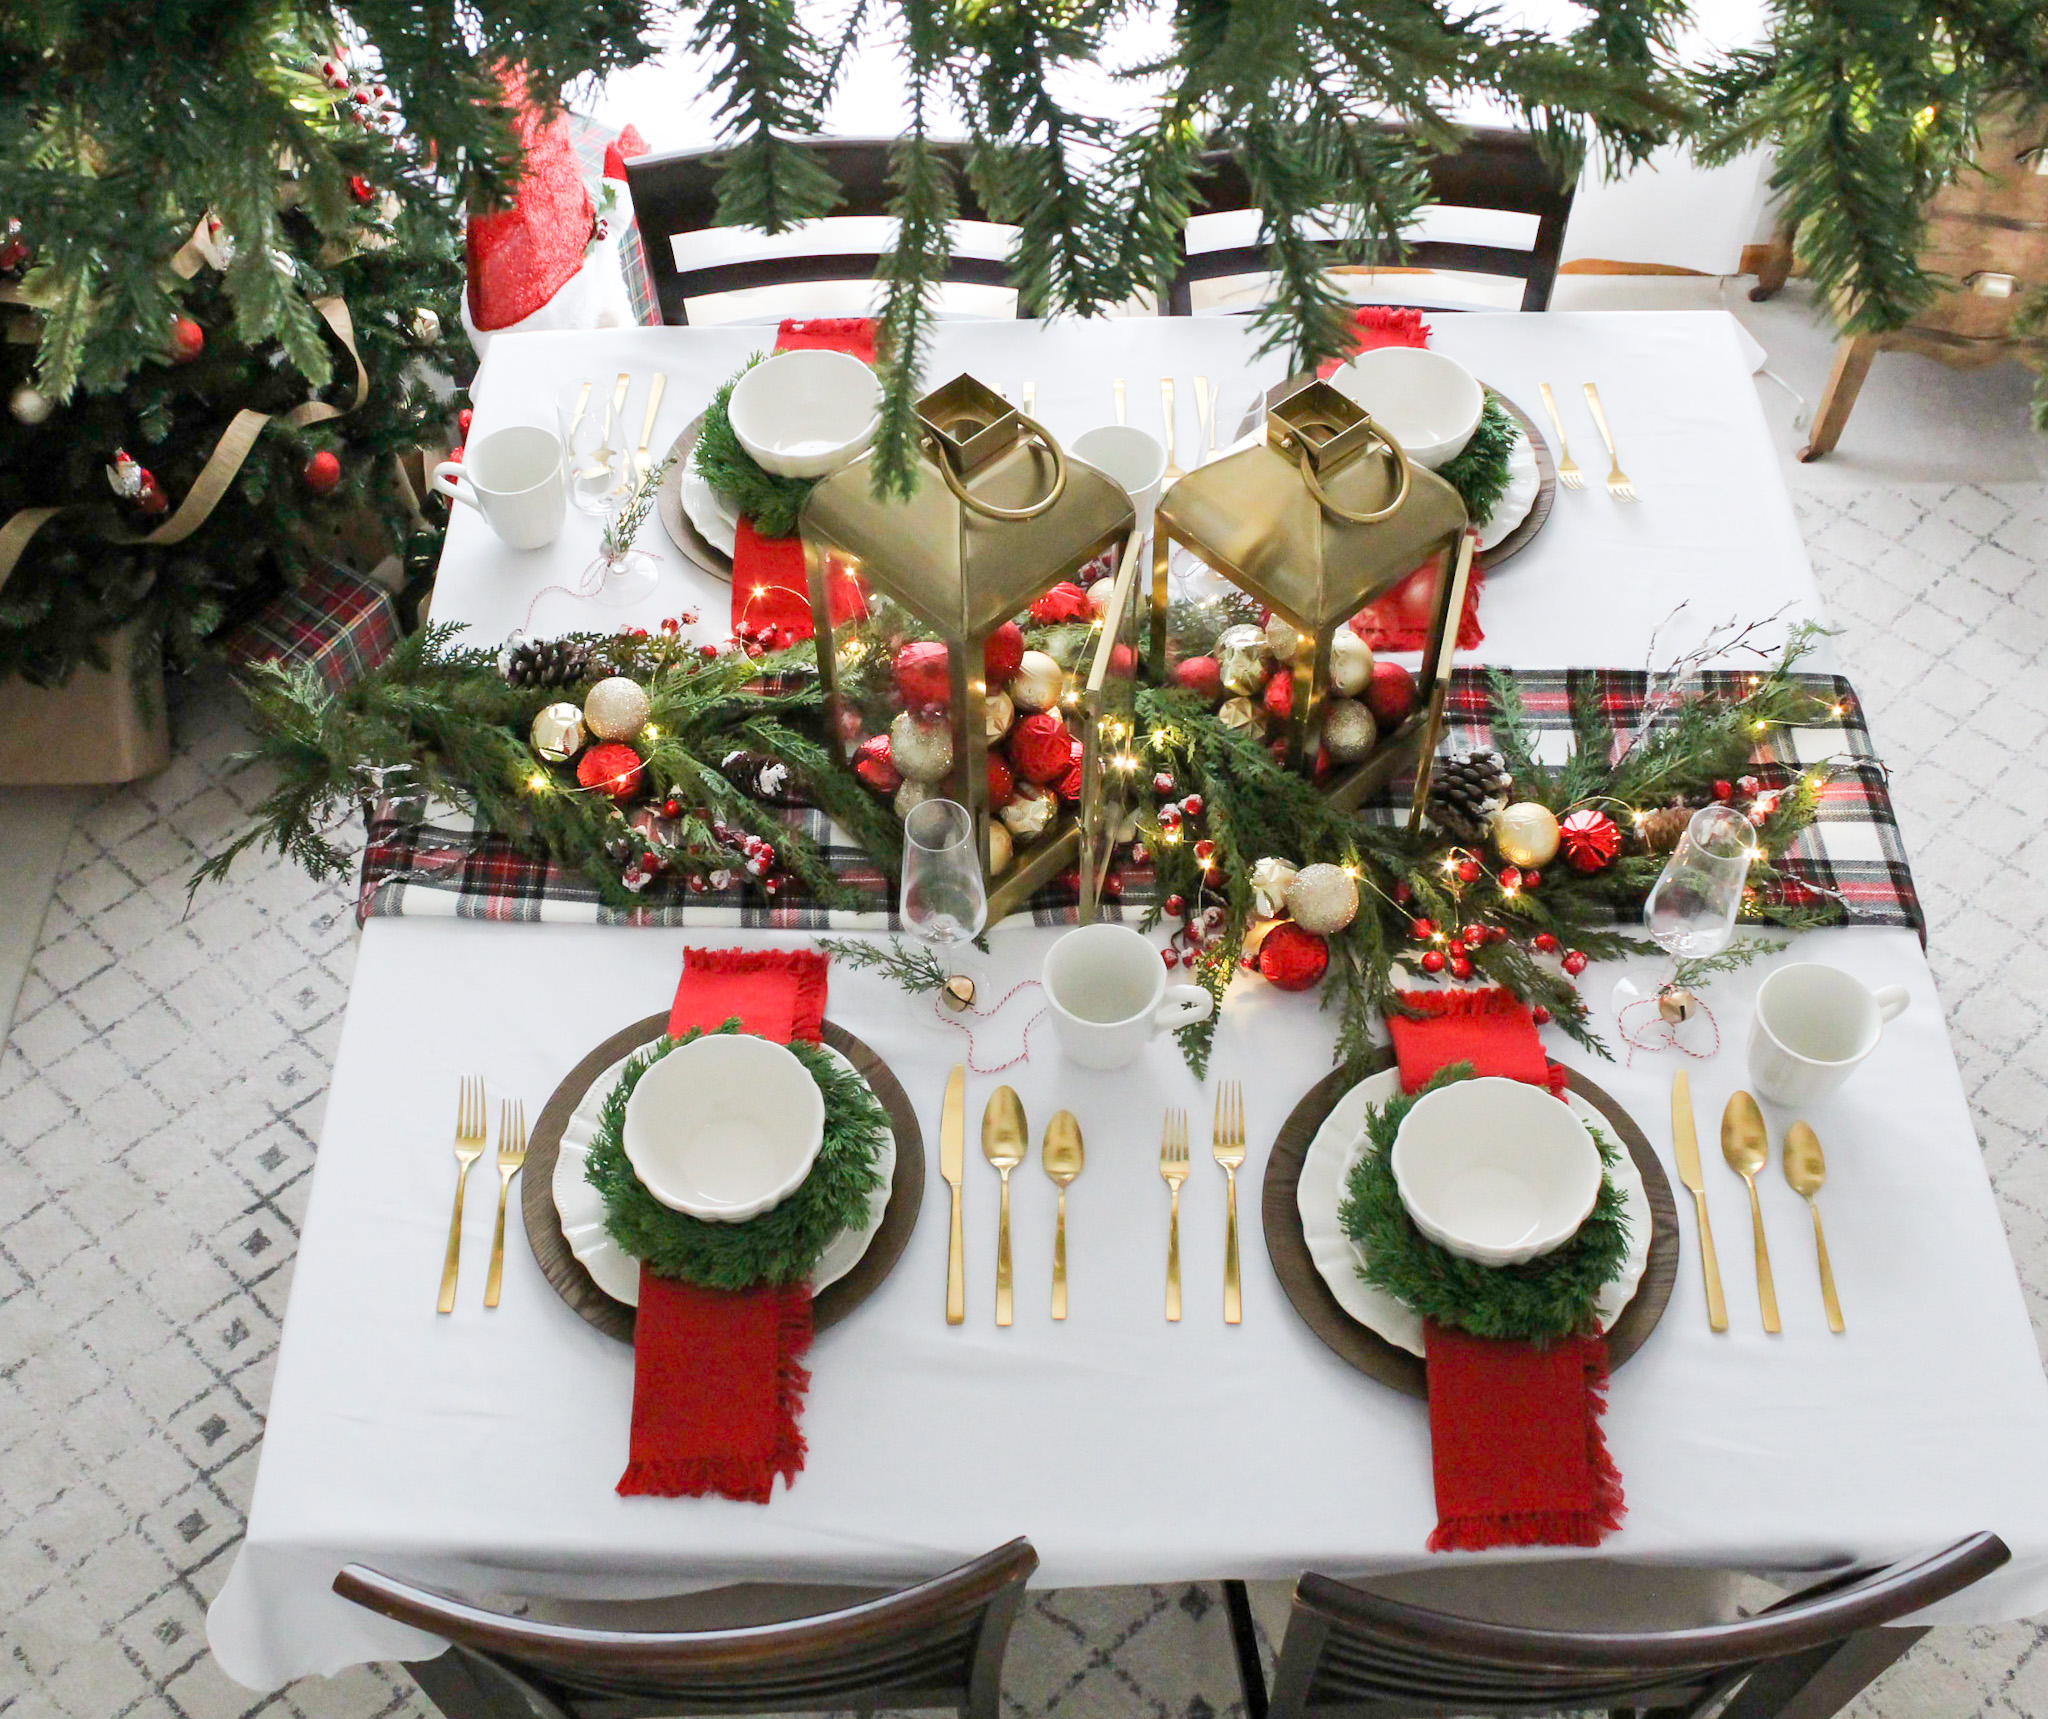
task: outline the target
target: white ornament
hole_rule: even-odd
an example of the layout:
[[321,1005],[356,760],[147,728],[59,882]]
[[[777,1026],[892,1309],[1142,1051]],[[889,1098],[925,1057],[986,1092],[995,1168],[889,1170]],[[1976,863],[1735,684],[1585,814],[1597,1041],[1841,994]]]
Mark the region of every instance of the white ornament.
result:
[[1254,908],[1259,917],[1276,918],[1285,910],[1287,891],[1297,874],[1297,868],[1289,861],[1273,856],[1268,856],[1255,861],[1249,877],[1254,891]]
[[12,391],[9,401],[10,414],[21,424],[31,427],[38,426],[47,421],[55,410],[52,398],[25,382]]
[[1087,588],[1087,599],[1092,612],[1098,617],[1103,616],[1107,610],[1115,589],[1115,579],[1106,577],[1097,580]]
[[1042,651],[1029,650],[1024,653],[1017,671],[1009,682],[1008,691],[1017,709],[1033,713],[1057,707],[1060,702],[1065,682],[1065,673],[1056,659]]
[[919,805],[934,797],[935,791],[931,786],[923,782],[906,778],[899,786],[894,797],[893,806],[899,820],[904,819]]
[[1333,698],[1326,704],[1324,714],[1323,741],[1332,760],[1338,763],[1356,762],[1370,754],[1378,740],[1377,724],[1369,708],[1361,702],[1348,698]]
[[584,722],[590,733],[600,739],[627,743],[638,736],[647,723],[650,706],[648,694],[638,683],[625,676],[610,676],[594,685],[584,699]]
[[991,875],[999,876],[1008,869],[1014,856],[1014,844],[1009,830],[999,819],[991,820],[989,828],[989,857],[988,868]]
[[1363,691],[1371,680],[1374,663],[1373,653],[1362,638],[1347,624],[1339,627],[1333,636],[1330,649],[1329,687],[1332,692],[1344,697],[1354,697]]
[[1002,740],[1008,733],[1015,719],[1014,701],[1006,691],[997,690],[987,694],[984,699],[985,715],[985,739],[992,745]]
[[1344,930],[1356,917],[1360,900],[1356,881],[1340,866],[1320,862],[1302,869],[1287,887],[1285,903],[1296,924],[1305,930],[1322,936]]
[[1276,613],[1268,617],[1264,635],[1267,649],[1278,664],[1293,664],[1304,645],[1303,637],[1294,625]]
[[1017,842],[1029,842],[1043,834],[1053,820],[1057,803],[1053,794],[1046,789],[1027,784],[1020,784],[1015,798],[1001,809],[1000,819]]
[[419,307],[412,319],[412,332],[415,339],[423,344],[432,344],[440,340],[442,329],[438,314],[429,307]]
[[894,717],[890,731],[890,757],[899,773],[908,780],[929,784],[944,779],[953,767],[953,749],[950,730],[944,722],[920,722],[907,711]]

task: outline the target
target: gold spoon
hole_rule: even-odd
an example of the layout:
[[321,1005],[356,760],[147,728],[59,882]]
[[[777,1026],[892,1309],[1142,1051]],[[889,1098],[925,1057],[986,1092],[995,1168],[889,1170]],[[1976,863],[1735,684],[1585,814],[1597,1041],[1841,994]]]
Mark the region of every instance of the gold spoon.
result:
[[1041,1148],[1042,1165],[1059,1190],[1053,1265],[1051,1315],[1056,1321],[1065,1319],[1067,1311],[1066,1188],[1084,1168],[1084,1147],[1080,1126],[1072,1113],[1061,1109],[1049,1121]]
[[1013,1317],[1013,1284],[1010,1216],[1010,1172],[1024,1161],[1028,1150],[1028,1127],[1020,1098],[1008,1085],[998,1087],[987,1100],[982,1129],[982,1148],[987,1162],[1000,1173],[1002,1179],[996,1285],[995,1324],[1009,1327]]
[[1768,1162],[1768,1133],[1755,1099],[1745,1091],[1737,1091],[1727,1103],[1722,1122],[1721,1142],[1725,1160],[1746,1182],[1752,1211],[1757,1279],[1763,1326],[1768,1334],[1782,1331],[1754,1174]]
[[1821,1145],[1813,1129],[1803,1120],[1793,1123],[1785,1136],[1782,1162],[1787,1183],[1807,1200],[1813,1217],[1820,1280],[1830,1331],[1839,1335],[1845,1330],[1818,1207],[1813,1198],[1824,1184],[1826,1169]]

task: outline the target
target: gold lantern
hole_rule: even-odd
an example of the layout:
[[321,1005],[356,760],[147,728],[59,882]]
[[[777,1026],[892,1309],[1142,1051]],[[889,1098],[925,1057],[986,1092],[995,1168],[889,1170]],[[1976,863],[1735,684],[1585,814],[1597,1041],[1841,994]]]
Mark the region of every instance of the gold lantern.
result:
[[[1080,872],[1082,921],[1093,917],[1118,831],[1128,809],[1136,760],[1131,747],[1141,611],[1133,507],[1120,485],[1064,453],[1045,429],[965,374],[918,401],[921,434],[915,490],[906,501],[873,496],[871,453],[817,484],[800,515],[822,683],[843,751],[870,787],[895,794],[899,816],[920,799],[940,794],[970,809],[981,844],[991,920],[1022,905],[1035,889],[1068,870]],[[1061,590],[1046,617],[1031,613],[1040,597],[1093,575],[1081,598]],[[1029,652],[1015,665],[1015,622]]]
[[1362,607],[1394,588],[1434,555],[1441,569],[1415,709],[1395,731],[1375,736],[1368,752],[1334,771],[1327,792],[1346,809],[1389,780],[1409,756],[1418,759],[1411,825],[1424,802],[1473,549],[1463,500],[1448,482],[1410,462],[1399,445],[1357,403],[1324,381],[1311,380],[1270,407],[1263,441],[1189,473],[1161,498],[1156,515],[1152,589],[1152,664],[1155,677],[1166,675],[1169,545],[1178,543],[1296,629],[1291,710],[1285,727],[1286,757],[1293,768],[1312,770],[1323,738],[1334,637]]

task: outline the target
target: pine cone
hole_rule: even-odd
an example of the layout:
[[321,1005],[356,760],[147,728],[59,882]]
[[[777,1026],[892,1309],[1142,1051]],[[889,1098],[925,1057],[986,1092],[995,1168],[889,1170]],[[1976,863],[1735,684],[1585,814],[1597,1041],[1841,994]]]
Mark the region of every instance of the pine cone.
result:
[[1667,853],[1674,850],[1685,831],[1693,814],[1692,809],[1679,802],[1644,815],[1636,824],[1636,830],[1646,850],[1651,853]]
[[572,640],[539,640],[521,639],[508,645],[500,660],[501,671],[508,682],[516,687],[551,688],[568,685],[584,678],[591,668],[589,650],[582,644]]
[[1475,847],[1486,839],[1490,819],[1506,805],[1512,782],[1500,757],[1491,751],[1479,751],[1461,756],[1437,759],[1432,767],[1427,806],[1428,821],[1454,840]]

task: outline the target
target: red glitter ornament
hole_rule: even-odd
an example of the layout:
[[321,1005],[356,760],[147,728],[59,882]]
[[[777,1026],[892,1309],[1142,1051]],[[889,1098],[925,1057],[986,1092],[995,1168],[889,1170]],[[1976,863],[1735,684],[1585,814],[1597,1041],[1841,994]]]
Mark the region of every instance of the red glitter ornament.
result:
[[586,789],[604,793],[616,801],[624,802],[632,798],[640,789],[644,773],[641,759],[631,746],[609,741],[587,749],[577,760],[577,780]]
[[989,687],[999,687],[1006,684],[1019,668],[1025,649],[1025,642],[1021,628],[1014,622],[1005,622],[990,634],[984,645],[984,662],[986,679]]
[[992,752],[987,755],[987,779],[990,804],[992,809],[999,809],[1008,804],[1014,795],[1015,783],[1014,775],[1009,764],[1001,754]]
[[855,773],[866,786],[879,793],[892,793],[901,785],[902,776],[893,763],[888,735],[879,733],[861,742],[855,757]]
[[1086,619],[1091,612],[1085,589],[1071,582],[1060,582],[1030,604],[1030,612],[1034,619],[1049,624]]
[[1575,977],[1584,972],[1588,964],[1588,957],[1581,951],[1574,949],[1565,954],[1562,964],[1564,970],[1568,975]]
[[1612,861],[1619,852],[1620,836],[1614,821],[1605,813],[1594,808],[1583,807],[1566,816],[1560,823],[1561,846],[1566,858],[1578,871],[1590,873],[1600,870]]
[[905,644],[894,654],[892,669],[897,689],[909,709],[918,710],[948,703],[950,688],[949,652],[945,644],[934,641],[920,641]]
[[1059,716],[1051,712],[1041,712],[1025,718],[1012,730],[1007,742],[1012,766],[1017,774],[1034,783],[1045,784],[1057,781],[1067,774],[1073,759],[1072,740]]
[[1265,709],[1276,719],[1291,719],[1294,678],[1291,670],[1283,669],[1274,674],[1265,687],[1262,701]]
[[181,316],[173,322],[170,339],[171,353],[174,362],[182,364],[196,360],[204,350],[205,336],[201,326],[195,319]]
[[1383,734],[1389,732],[1404,720],[1417,703],[1417,690],[1414,677],[1408,669],[1394,662],[1376,659],[1363,699]]
[[1216,699],[1221,693],[1220,666],[1213,657],[1205,655],[1183,659],[1174,666],[1173,673],[1176,684],[1206,700]]
[[1303,991],[1311,988],[1321,980],[1328,967],[1328,946],[1321,936],[1307,931],[1290,921],[1283,921],[1273,926],[1261,943],[1257,954],[1258,970],[1270,982],[1282,990]]
[[1432,949],[1424,953],[1420,959],[1420,965],[1425,972],[1432,974],[1442,973],[1446,964],[1446,956],[1440,951]]

